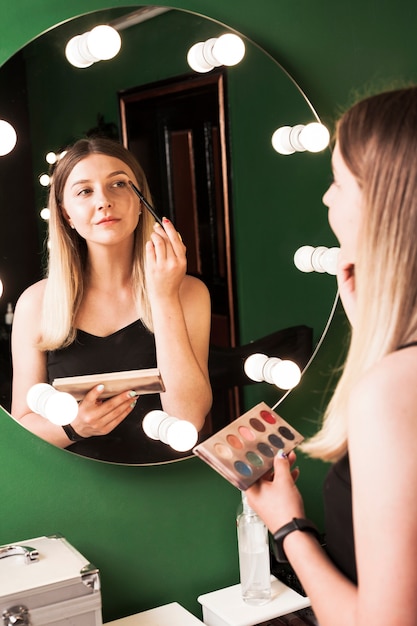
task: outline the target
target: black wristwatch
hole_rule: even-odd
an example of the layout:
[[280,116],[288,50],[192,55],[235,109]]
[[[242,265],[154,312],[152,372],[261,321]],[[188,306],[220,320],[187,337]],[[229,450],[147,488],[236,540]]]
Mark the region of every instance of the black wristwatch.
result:
[[308,519],[302,518],[293,518],[293,520],[282,527],[273,535],[276,561],[283,563],[287,563],[288,561],[283,548],[283,541],[287,535],[294,531],[300,531],[309,532],[315,535],[319,542],[321,542],[321,535],[314,523]]
[[77,442],[85,439],[85,438],[78,434],[70,424],[66,424],[68,425],[63,425],[62,427],[66,434],[69,439],[73,442]]

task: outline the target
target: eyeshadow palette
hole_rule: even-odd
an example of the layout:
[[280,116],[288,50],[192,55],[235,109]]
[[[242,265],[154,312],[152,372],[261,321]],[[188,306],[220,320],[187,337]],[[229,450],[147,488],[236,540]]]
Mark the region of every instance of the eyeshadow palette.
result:
[[193,453],[199,457],[240,490],[244,491],[272,468],[275,455],[280,450],[287,454],[304,440],[303,436],[292,427],[267,405],[262,402],[241,416],[193,449]]

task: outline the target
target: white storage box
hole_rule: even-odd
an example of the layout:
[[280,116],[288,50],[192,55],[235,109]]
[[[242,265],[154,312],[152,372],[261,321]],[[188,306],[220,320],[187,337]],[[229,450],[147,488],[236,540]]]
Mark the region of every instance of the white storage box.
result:
[[6,546],[0,546],[0,616],[4,626],[90,626],[102,626],[100,581],[98,570],[61,536],[48,537],[44,536]]

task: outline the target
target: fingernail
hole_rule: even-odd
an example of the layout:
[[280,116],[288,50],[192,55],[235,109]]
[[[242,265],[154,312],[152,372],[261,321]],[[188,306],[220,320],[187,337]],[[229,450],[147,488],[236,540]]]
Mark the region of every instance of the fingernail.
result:
[[168,218],[164,217],[162,219],[163,222],[168,223],[169,223],[170,220]]
[[104,390],[104,386],[103,384],[99,384],[97,387],[97,391],[101,391],[100,392]]
[[280,449],[279,451],[278,449],[277,456],[280,458],[286,459],[287,458],[287,454],[285,453],[283,449]]
[[130,405],[130,406],[132,409],[136,406],[137,400],[133,401]]
[[128,392],[128,396],[133,398],[139,395],[138,394],[137,392],[132,390]]

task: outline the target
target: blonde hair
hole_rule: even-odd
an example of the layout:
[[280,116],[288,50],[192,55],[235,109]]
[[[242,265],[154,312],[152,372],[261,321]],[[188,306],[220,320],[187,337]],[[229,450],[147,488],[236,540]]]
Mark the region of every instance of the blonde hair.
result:
[[[52,174],[48,206],[50,210],[47,279],[43,301],[41,324],[41,337],[38,348],[42,350],[53,350],[67,346],[74,341],[76,332],[74,321],[84,295],[87,258],[87,246],[85,240],[69,225],[62,212],[62,205],[64,188],[69,175],[76,164],[91,154],[104,154],[121,160],[133,171],[137,184],[147,200],[151,202],[150,192],[143,170],[133,155],[118,142],[101,137],[78,140],[73,146],[69,147],[64,155],[58,162]],[[145,245],[153,228],[154,220],[148,211],[143,211],[135,233],[132,267],[132,283],[138,310],[146,326],[152,330],[152,322],[150,306],[146,291],[144,264]]]
[[417,86],[385,92],[369,97],[357,103],[342,116],[337,125],[336,136],[343,160],[356,179],[362,190],[362,218],[355,269],[355,285],[357,305],[349,349],[343,371],[324,416],[322,429],[302,446],[303,451],[316,458],[335,462],[347,452],[347,407],[351,391],[360,377],[387,354],[415,338],[417,333],[417,248],[415,241],[417,224]]

